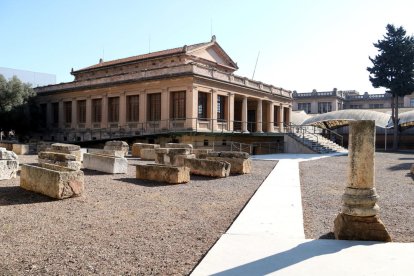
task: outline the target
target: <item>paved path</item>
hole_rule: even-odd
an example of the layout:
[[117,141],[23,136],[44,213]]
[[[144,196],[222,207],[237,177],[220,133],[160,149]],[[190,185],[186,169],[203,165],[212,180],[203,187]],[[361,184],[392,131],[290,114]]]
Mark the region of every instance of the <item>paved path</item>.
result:
[[255,156],[254,159],[280,160],[275,168],[266,179],[229,229],[218,241],[195,269],[191,275],[264,275],[268,274],[277,275],[373,275],[377,276],[386,275],[413,275],[414,243],[387,243],[352,241],[322,240],[306,240],[304,234],[299,173],[299,162],[329,156],[313,155],[301,155],[281,154],[278,155]]

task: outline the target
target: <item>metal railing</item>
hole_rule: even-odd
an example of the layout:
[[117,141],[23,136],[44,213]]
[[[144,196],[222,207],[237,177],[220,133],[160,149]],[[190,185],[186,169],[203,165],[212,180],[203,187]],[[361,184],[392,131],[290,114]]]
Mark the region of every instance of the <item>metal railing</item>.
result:
[[328,129],[323,129],[313,125],[296,125],[291,123],[286,125],[285,126],[285,132],[298,134],[301,140],[305,143],[306,137],[306,135],[314,136],[316,138],[316,142],[319,143],[319,135],[329,140],[342,146],[343,148],[343,144],[344,140],[343,136],[336,132],[332,130]]

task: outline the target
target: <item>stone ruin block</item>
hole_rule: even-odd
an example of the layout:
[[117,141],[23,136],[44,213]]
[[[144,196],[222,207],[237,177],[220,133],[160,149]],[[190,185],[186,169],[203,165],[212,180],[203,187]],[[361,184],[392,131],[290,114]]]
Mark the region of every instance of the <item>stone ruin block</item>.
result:
[[[132,155],[133,157],[137,157],[142,158],[141,155],[142,155],[141,151],[144,149],[151,149],[153,150],[157,148],[160,148],[160,145],[156,144],[140,143],[134,143],[132,146]],[[155,160],[155,157],[154,159],[151,160]],[[154,153],[155,155],[155,150]]]
[[38,141],[36,148],[36,152],[38,153],[44,151],[50,151],[51,147],[51,145],[54,143],[50,142],[46,142],[43,141],[39,142]]
[[4,148],[0,148],[0,180],[5,180],[9,179],[14,178],[16,177],[19,166],[18,158],[16,154],[12,151],[8,151]]
[[220,152],[212,152],[208,153],[207,158],[208,160],[225,161],[230,163],[231,165],[231,169],[230,173],[235,174],[244,174],[251,173],[252,167],[252,162],[249,154],[244,152],[239,152],[224,151]]
[[81,168],[81,162],[77,160],[76,156],[72,154],[60,153],[54,152],[50,152],[44,151],[46,152],[39,152],[38,155],[38,162],[41,164],[52,164],[64,167],[75,170],[80,170]]
[[128,169],[128,162],[126,158],[107,155],[96,154],[84,153],[84,159],[83,164],[85,169],[87,169],[99,171],[114,174],[126,174]]
[[72,144],[56,143],[55,143],[51,145],[51,147],[46,151],[50,152],[61,153],[75,155],[76,157],[76,161],[82,161],[82,154],[80,146]]
[[199,159],[206,159],[208,154],[214,150],[211,149],[193,149],[193,154],[195,154],[196,158]]
[[413,176],[414,174],[414,164],[412,164],[410,170],[410,172]]
[[190,149],[190,151],[192,154],[193,146],[192,144],[180,143],[166,143],[165,146],[165,148],[183,148]]
[[13,144],[12,147],[13,152],[14,152],[19,155],[22,155],[29,154],[30,148],[29,150],[29,145],[27,144]]
[[136,179],[150,180],[159,182],[163,182],[171,184],[175,184],[186,183],[190,181],[190,169],[187,167],[183,167],[171,166],[159,164],[148,164],[144,165],[136,165]]
[[171,165],[176,166],[184,166],[184,163],[186,159],[192,159],[196,158],[195,154],[190,154],[186,155],[176,155],[172,160],[172,161]]
[[188,167],[190,168],[190,172],[191,174],[207,176],[212,177],[216,177],[223,178],[229,176],[230,172],[231,164],[228,162],[203,159],[185,159],[184,162],[184,166]]
[[104,150],[111,150],[118,151],[122,151],[125,153],[124,156],[128,154],[129,150],[129,145],[125,141],[121,141],[116,140],[112,141],[108,141],[105,143]]
[[98,149],[90,148],[87,153],[94,154],[106,155],[110,156],[119,157],[124,157],[125,155],[125,151],[121,150],[112,150]]
[[142,148],[144,149],[140,149],[140,156],[141,160],[145,160],[154,161],[156,160],[156,156],[155,149],[147,148]]
[[173,165],[177,163],[178,159],[183,158],[178,156],[186,155],[186,156],[191,154],[191,152],[189,148],[158,148],[160,149],[155,149],[156,157],[155,162],[158,164]]
[[20,187],[27,190],[43,194],[52,198],[61,199],[78,196],[82,194],[84,190],[84,175],[82,171],[78,170],[74,170],[56,165],[48,164],[37,164],[35,165],[23,164],[21,169],[20,178]]

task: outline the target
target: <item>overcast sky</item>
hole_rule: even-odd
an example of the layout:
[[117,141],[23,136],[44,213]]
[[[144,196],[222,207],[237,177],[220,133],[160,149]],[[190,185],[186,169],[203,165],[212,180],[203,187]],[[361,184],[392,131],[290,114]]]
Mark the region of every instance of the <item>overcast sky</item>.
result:
[[0,0],[0,24],[1,28],[0,67],[4,67],[56,74],[58,83],[72,81],[71,68],[78,69],[97,63],[99,59],[110,60],[201,42],[209,41],[212,34],[216,35],[218,42],[240,68],[235,74],[251,78],[259,51],[260,54],[254,79],[290,90],[305,92],[313,90],[327,91],[337,88],[341,90],[356,90],[360,92],[382,93],[385,89],[374,89],[371,85],[366,67],[372,65],[367,57],[376,55],[376,48],[371,45],[385,34],[385,26],[389,23],[404,27],[410,35],[414,33],[414,1],[404,0],[345,0],[296,0],[243,1],[239,0],[165,0],[137,1],[73,0],[69,1],[37,0]]

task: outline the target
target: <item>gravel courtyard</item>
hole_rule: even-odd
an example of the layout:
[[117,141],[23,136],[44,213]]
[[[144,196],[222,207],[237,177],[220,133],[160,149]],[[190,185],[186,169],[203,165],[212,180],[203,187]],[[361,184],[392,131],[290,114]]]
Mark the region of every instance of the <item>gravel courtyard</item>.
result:
[[[307,238],[317,239],[321,237],[326,238],[333,238],[333,224],[335,219],[341,208],[341,197],[345,189],[347,181],[347,170],[348,156],[340,156],[304,162],[300,163],[301,188],[302,192],[302,200],[304,212],[304,218],[305,234]],[[393,242],[414,242],[414,181],[412,177],[409,173],[409,169],[414,162],[414,154],[394,153],[385,153],[377,152],[375,155],[375,183],[379,199],[378,204],[380,208],[380,217],[390,234]]]
[[[163,185],[153,182],[135,180],[135,165],[143,161],[129,159],[128,175],[111,175],[85,170],[85,194],[81,197],[62,200],[52,200],[47,197],[23,190],[19,186],[19,178],[0,181],[0,275],[25,275],[29,274],[76,275],[103,274],[184,275],[188,274],[208,250],[227,229],[260,185],[277,163],[276,161],[253,161],[253,174],[232,176],[224,179],[215,179],[193,176],[188,184],[178,185]],[[36,156],[19,156],[20,163],[36,163]]]

